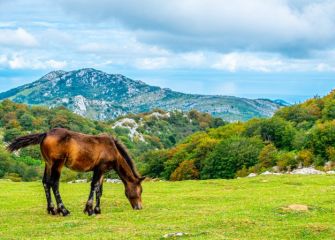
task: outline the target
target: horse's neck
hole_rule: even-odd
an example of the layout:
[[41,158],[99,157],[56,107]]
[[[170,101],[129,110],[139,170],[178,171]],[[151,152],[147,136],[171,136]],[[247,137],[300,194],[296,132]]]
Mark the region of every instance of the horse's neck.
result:
[[122,158],[121,158],[116,161],[116,165],[115,169],[117,173],[121,179],[124,183],[129,182],[135,182],[137,179],[127,162]]

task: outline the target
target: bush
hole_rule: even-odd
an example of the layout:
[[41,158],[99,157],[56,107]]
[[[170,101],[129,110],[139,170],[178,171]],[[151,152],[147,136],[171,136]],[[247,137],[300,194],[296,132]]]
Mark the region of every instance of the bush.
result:
[[334,145],[335,141],[335,120],[331,120],[333,121],[327,121],[323,123],[317,123],[312,129],[310,135],[309,133],[308,146],[313,150],[316,155],[320,155],[322,157],[326,159],[327,157],[327,148]]
[[249,172],[247,168],[245,167],[247,166],[242,166],[244,167],[236,172],[236,177],[244,177],[248,176]]
[[63,168],[62,171],[60,181],[64,182],[68,182],[76,179],[78,175],[78,173],[67,168]]
[[169,152],[166,150],[159,150],[157,151],[150,151],[142,156],[142,158],[140,162],[144,165],[142,171],[143,175],[155,178],[158,178],[163,177],[164,167],[164,163],[168,160],[169,156]]
[[272,143],[270,143],[264,147],[261,151],[258,157],[260,167],[268,168],[276,165],[276,158],[278,150],[277,149]]
[[308,149],[305,149],[298,152],[297,156],[297,160],[298,162],[303,164],[303,166],[308,166],[312,165],[314,160],[314,156],[312,151]]
[[264,146],[261,140],[257,138],[248,138],[239,136],[235,136],[227,139],[222,140],[219,144],[217,144],[213,151],[204,161],[204,166],[201,172],[201,179],[216,178],[234,178],[237,171],[243,168],[243,166],[250,167],[256,164],[258,159],[259,154],[261,150]]
[[11,128],[13,129],[6,129],[4,135],[4,141],[6,142],[10,142],[14,140],[16,138],[22,135],[23,135],[22,131],[16,128]]
[[326,148],[327,157],[328,161],[335,162],[335,147],[331,146],[330,146]]
[[276,147],[278,148],[291,149],[292,147],[292,141],[294,137],[296,131],[290,123],[281,118],[275,117],[262,121],[260,128],[260,134],[263,140],[273,142]]
[[290,171],[298,166],[298,162],[296,154],[292,152],[279,152],[277,156],[277,165],[280,169],[281,170],[286,170]]
[[198,179],[199,177],[199,173],[198,169],[196,169],[194,162],[194,160],[186,160],[182,162],[175,171],[171,174],[170,179],[170,180],[175,181],[185,180]]

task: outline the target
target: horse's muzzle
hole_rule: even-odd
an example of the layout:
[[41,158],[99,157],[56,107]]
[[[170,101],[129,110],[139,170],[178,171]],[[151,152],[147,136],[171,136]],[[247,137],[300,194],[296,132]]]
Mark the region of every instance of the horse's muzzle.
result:
[[135,210],[141,210],[142,208],[142,206],[141,205],[137,205],[132,208]]

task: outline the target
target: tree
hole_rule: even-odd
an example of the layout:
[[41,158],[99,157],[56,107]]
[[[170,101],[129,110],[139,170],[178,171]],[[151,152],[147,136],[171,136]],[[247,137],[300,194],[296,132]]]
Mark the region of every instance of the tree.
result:
[[276,158],[278,151],[274,145],[275,144],[269,143],[262,149],[258,157],[260,167],[264,167],[266,168],[271,167],[276,165]]
[[163,177],[164,167],[164,163],[169,159],[170,155],[168,150],[159,150],[157,151],[150,151],[142,156],[142,158],[140,162],[142,162],[144,166],[142,171],[143,175],[151,177],[158,178]]
[[325,159],[327,158],[327,151],[326,151],[329,146],[334,146],[335,140],[335,120],[331,120],[333,121],[320,122],[318,123],[312,128],[308,137],[308,141],[307,145],[311,148],[316,155],[319,155]]
[[16,128],[12,128],[10,129],[6,129],[4,135],[4,141],[9,142],[10,142],[21,135],[23,135],[23,132],[20,130]]
[[292,142],[295,134],[295,130],[292,125],[288,122],[281,118],[275,117],[273,117],[262,122],[260,128],[260,134],[264,141],[272,141],[277,148],[282,148],[291,149],[292,147]]
[[313,164],[314,158],[313,152],[309,149],[304,149],[300,151],[299,151],[297,155],[297,161],[301,163],[305,166],[309,166]]
[[260,139],[256,138],[249,138],[238,136],[234,136],[227,139],[223,139],[214,149],[212,153],[205,159],[203,168],[201,171],[201,179],[216,178],[233,178],[238,170],[242,169],[243,166],[250,167],[256,164],[258,159],[259,154],[264,145]]
[[198,179],[199,177],[199,172],[197,168],[195,167],[194,160],[186,160],[181,163],[180,164],[171,175],[170,178],[170,180],[175,181],[185,180]]
[[27,113],[25,113],[20,117],[19,122],[20,120],[20,125],[26,130],[32,130],[34,118],[31,114]]
[[277,166],[282,170],[288,170],[288,171],[292,170],[292,169],[297,167],[298,163],[297,157],[294,152],[290,152],[282,151],[283,152],[279,152],[277,156]]

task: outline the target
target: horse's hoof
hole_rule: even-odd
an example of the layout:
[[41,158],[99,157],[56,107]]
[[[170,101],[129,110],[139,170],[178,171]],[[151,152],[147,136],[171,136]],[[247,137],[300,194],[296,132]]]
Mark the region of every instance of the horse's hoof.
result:
[[52,207],[48,207],[47,210],[48,214],[52,215],[56,215],[58,212],[56,208]]
[[59,214],[63,215],[61,216],[66,216],[70,214],[70,210],[69,212],[66,208],[60,208],[57,210]]
[[97,214],[101,214],[101,210],[100,207],[95,207],[94,209],[94,213]]
[[93,215],[94,212],[92,206],[86,206],[84,210],[85,215],[86,213],[90,216]]

